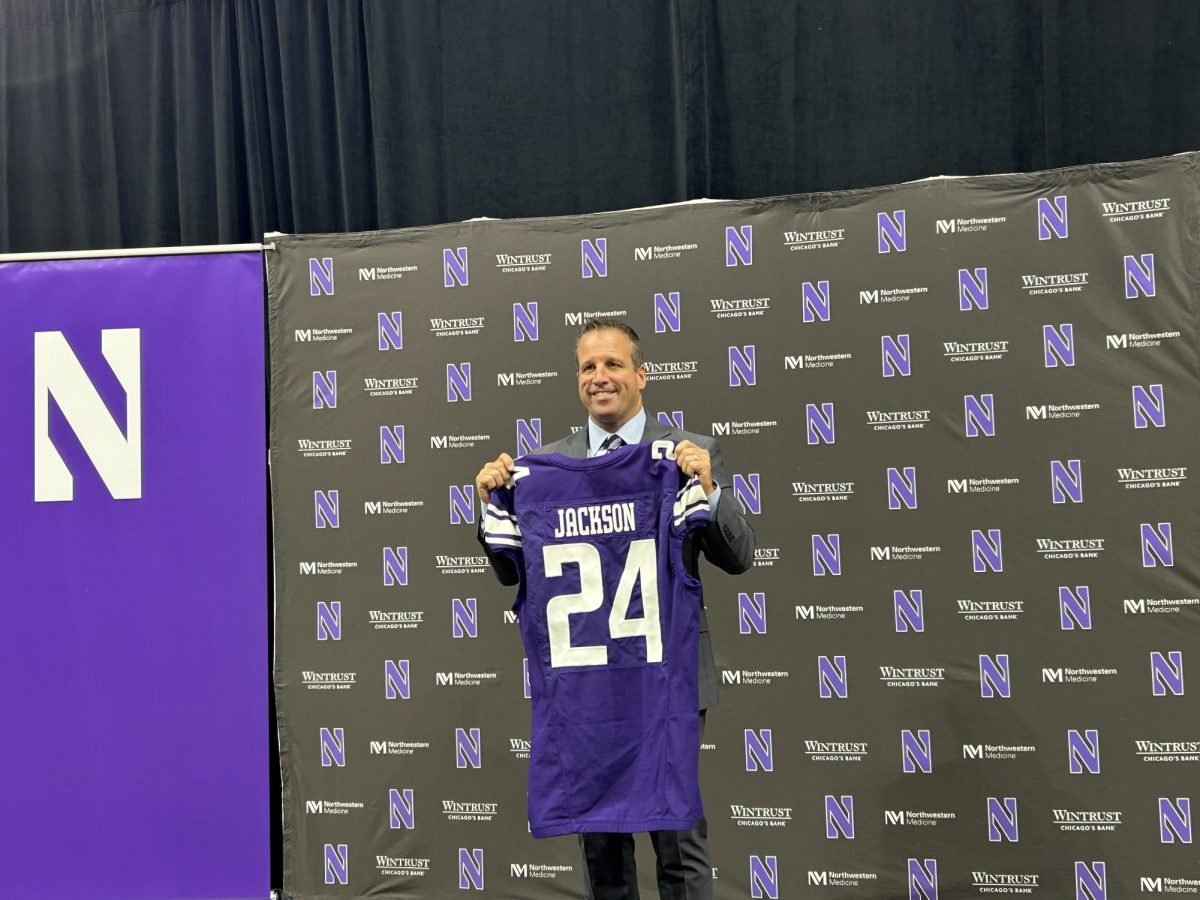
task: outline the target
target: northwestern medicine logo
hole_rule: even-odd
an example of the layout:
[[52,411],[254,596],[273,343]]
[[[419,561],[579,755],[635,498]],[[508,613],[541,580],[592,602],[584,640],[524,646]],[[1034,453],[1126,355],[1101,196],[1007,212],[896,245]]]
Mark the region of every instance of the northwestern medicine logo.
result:
[[50,436],[50,401],[51,397],[96,470],[113,500],[141,499],[142,487],[142,427],[140,329],[101,329],[101,352],[125,394],[124,433],[61,332],[34,332],[34,502],[70,501],[75,497],[73,476]]

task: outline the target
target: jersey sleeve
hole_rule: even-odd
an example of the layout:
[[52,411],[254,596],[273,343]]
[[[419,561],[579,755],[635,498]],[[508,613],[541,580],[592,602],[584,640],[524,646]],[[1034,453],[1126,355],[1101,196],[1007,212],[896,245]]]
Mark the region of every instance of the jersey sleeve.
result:
[[677,493],[673,507],[672,532],[681,535],[693,530],[705,527],[710,523],[711,514],[707,497],[702,486],[697,478],[691,477]]
[[491,490],[483,524],[483,533],[485,544],[494,551],[514,558],[519,561],[523,547],[521,534],[515,509],[513,485]]

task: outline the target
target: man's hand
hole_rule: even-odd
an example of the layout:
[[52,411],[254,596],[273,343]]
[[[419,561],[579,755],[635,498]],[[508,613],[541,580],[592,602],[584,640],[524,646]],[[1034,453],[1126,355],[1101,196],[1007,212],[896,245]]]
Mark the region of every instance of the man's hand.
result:
[[481,501],[487,503],[490,491],[504,486],[515,469],[514,460],[506,453],[502,453],[497,459],[484,465],[476,476],[475,485]]
[[675,451],[675,459],[680,470],[688,477],[696,477],[700,482],[707,496],[712,494],[717,488],[712,476],[710,453],[690,441],[685,440],[676,444]]

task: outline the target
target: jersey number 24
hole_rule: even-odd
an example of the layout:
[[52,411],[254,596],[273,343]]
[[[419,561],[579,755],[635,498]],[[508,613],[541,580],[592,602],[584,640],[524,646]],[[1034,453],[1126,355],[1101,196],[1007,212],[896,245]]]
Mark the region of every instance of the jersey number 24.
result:
[[[609,663],[606,645],[571,645],[570,616],[595,612],[604,605],[604,580],[600,553],[595,546],[585,543],[550,544],[542,547],[546,578],[562,577],[565,566],[572,564],[578,566],[580,589],[578,593],[556,595],[547,602],[547,619],[552,667],[601,666]],[[645,641],[647,663],[661,663],[663,653],[659,609],[656,542],[653,538],[632,540],[617,586],[608,618],[609,635],[613,638],[643,637]],[[629,618],[629,607],[635,585],[641,582],[642,616]]]

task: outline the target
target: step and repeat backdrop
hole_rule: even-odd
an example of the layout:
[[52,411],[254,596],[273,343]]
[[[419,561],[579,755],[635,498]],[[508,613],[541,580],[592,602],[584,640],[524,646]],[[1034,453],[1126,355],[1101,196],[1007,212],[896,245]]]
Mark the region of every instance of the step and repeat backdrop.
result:
[[8,418],[0,437],[0,505],[6,511],[0,584],[3,630],[0,679],[4,682],[0,838],[0,897],[71,900],[262,899],[270,891],[269,725],[267,479],[262,455],[267,436],[262,382],[265,363],[262,254],[257,246],[233,251],[0,262],[0,406]]
[[[622,318],[644,338],[648,413],[719,440],[731,478],[727,486],[758,534],[754,568],[739,577],[702,571],[723,697],[709,715],[700,762],[718,898],[943,898],[1011,896],[1097,900],[1200,891],[1192,802],[1200,798],[1196,434],[1200,412],[1196,338],[1198,155],[1023,175],[932,180],[881,189],[677,206],[581,217],[467,223],[390,232],[279,237],[267,252],[271,339],[271,455],[275,545],[276,683],[284,789],[285,892],[294,897],[579,897],[582,877],[575,839],[532,840],[524,814],[530,714],[512,590],[497,584],[476,541],[475,471],[503,451],[517,455],[585,424],[574,379],[573,340],[590,316]],[[655,895],[652,855],[641,867],[643,895]]]

